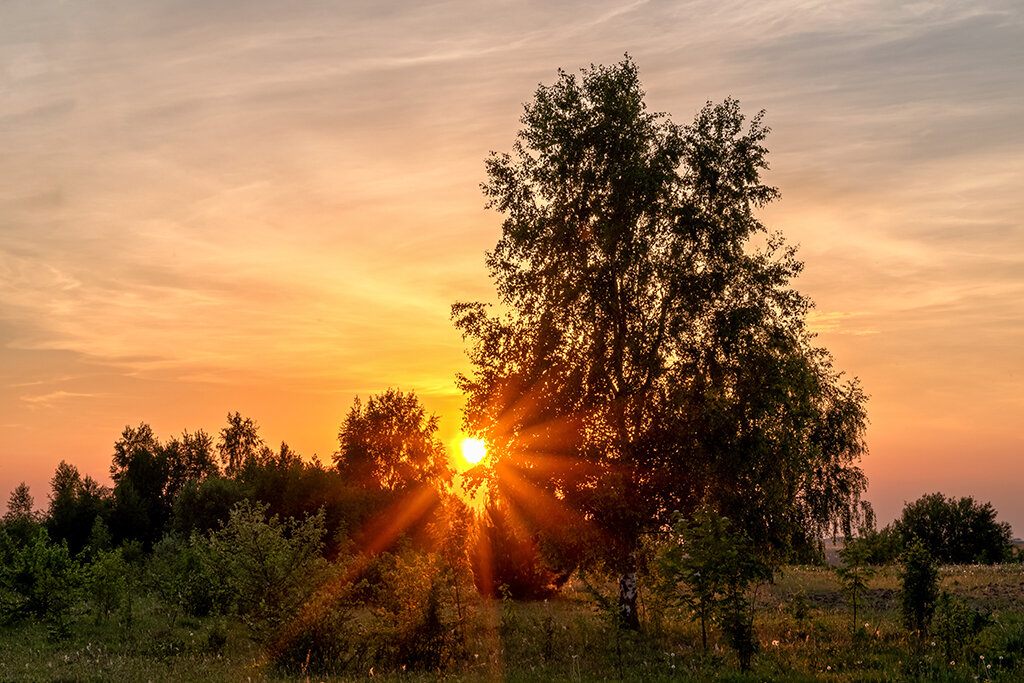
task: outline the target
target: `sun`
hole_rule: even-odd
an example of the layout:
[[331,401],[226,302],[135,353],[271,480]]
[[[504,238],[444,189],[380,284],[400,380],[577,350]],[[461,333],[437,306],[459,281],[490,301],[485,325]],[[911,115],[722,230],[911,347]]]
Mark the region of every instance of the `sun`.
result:
[[463,459],[467,462],[473,465],[478,464],[487,454],[486,444],[483,440],[474,438],[465,438],[461,440],[461,451]]

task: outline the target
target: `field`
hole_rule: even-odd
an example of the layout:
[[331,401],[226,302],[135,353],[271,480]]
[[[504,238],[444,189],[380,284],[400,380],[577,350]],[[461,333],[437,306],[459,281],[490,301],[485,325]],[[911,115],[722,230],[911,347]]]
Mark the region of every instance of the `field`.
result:
[[[941,568],[941,585],[984,617],[976,634],[916,638],[901,629],[897,616],[898,577],[894,568],[881,569],[871,580],[854,629],[850,607],[832,570],[821,567],[787,567],[772,584],[761,586],[756,593],[755,627],[760,646],[751,671],[741,675],[736,658],[713,628],[706,653],[701,647],[699,625],[649,601],[644,604],[644,627],[641,633],[620,632],[597,606],[593,594],[574,581],[555,599],[539,602],[469,599],[463,622],[444,637],[455,643],[438,671],[404,671],[355,648],[342,674],[297,670],[287,674],[269,664],[267,650],[255,643],[245,625],[228,617],[188,618],[146,595],[139,595],[131,620],[112,618],[99,622],[86,613],[76,614],[69,635],[56,638],[40,623],[0,629],[0,681],[152,681],[347,680],[378,679],[408,681],[448,679],[473,681],[706,680],[795,680],[876,681],[925,679],[951,681],[1020,680],[1024,673],[1024,568],[1020,565],[952,566]],[[355,628],[370,615],[353,614]]]

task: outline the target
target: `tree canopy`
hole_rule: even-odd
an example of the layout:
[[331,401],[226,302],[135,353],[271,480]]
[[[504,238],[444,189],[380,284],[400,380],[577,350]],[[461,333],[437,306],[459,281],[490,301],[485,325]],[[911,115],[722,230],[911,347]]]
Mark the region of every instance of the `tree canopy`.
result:
[[369,397],[365,406],[357,396],[338,434],[339,449],[333,457],[338,470],[350,481],[366,487],[393,490],[415,484],[435,484],[443,488],[450,482],[451,474],[444,447],[437,438],[438,417],[426,412],[413,391],[404,394],[401,390],[390,388],[383,393]]
[[605,563],[623,574],[620,599],[626,621],[635,623],[635,555],[640,535],[666,526],[673,511],[689,511],[706,501],[735,519],[765,555],[776,558],[831,525],[847,521],[865,481],[855,462],[864,450],[864,396],[856,382],[842,383],[826,351],[815,347],[804,322],[811,303],[788,285],[803,266],[779,235],[769,234],[754,213],[778,194],[759,177],[767,167],[763,111],[747,123],[735,99],[704,106],[690,126],[677,126],[665,115],[647,111],[635,63],[628,57],[614,66],[592,66],[577,75],[559,71],[555,84],[539,87],[524,109],[521,129],[510,153],[491,154],[483,187],[488,206],[504,214],[501,238],[486,259],[502,311],[494,314],[482,303],[455,303],[452,316],[469,343],[473,372],[458,379],[467,397],[466,426],[491,442],[491,470],[522,479],[521,490],[556,501],[601,535]]
[[892,524],[906,548],[916,540],[939,562],[957,564],[982,563],[989,564],[1002,561],[1010,557],[1013,548],[1010,524],[996,521],[996,512],[991,503],[978,503],[972,497],[948,498],[941,493],[932,493],[905,505],[901,517]]

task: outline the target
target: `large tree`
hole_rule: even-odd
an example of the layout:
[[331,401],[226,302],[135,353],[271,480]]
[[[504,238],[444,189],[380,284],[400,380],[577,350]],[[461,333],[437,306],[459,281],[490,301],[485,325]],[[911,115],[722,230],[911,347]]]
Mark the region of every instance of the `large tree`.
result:
[[620,610],[626,625],[636,626],[636,557],[641,535],[665,527],[673,510],[685,512],[706,501],[736,519],[766,557],[775,558],[848,515],[865,482],[855,463],[863,449],[864,397],[856,383],[842,384],[825,351],[815,348],[803,322],[810,303],[788,286],[803,266],[777,235],[768,234],[753,212],[778,194],[759,177],[767,166],[761,113],[746,126],[736,100],[704,106],[691,126],[676,126],[665,115],[647,112],[635,64],[628,57],[615,66],[591,66],[578,76],[560,71],[555,84],[540,87],[525,109],[512,153],[491,155],[483,188],[489,206],[505,215],[500,239],[486,260],[501,302],[497,315],[480,303],[455,303],[452,317],[471,345],[472,374],[458,378],[467,396],[466,424],[491,442],[490,474],[508,494],[547,502],[521,505],[529,512],[558,507],[561,526],[569,513],[601,547],[600,558],[620,575]]

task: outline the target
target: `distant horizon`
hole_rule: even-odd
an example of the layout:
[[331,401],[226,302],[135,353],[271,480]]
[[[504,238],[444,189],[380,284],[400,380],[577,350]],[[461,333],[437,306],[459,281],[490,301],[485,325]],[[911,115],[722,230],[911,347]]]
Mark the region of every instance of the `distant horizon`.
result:
[[765,109],[770,182],[782,196],[759,214],[769,231],[781,231],[806,265],[794,287],[817,303],[808,320],[846,377],[859,377],[868,397],[867,494],[883,527],[906,503],[933,492],[991,503],[1016,536],[1024,533],[1024,431],[1024,218],[1024,69],[1024,10],[1011,0],[898,5],[879,3],[810,7],[795,2],[589,3],[487,7],[475,3],[360,5],[324,1],[297,8],[270,2],[183,3],[167,0],[81,5],[42,0],[0,7],[0,167],[6,180],[0,191],[0,496],[26,481],[38,507],[45,508],[50,478],[61,459],[108,485],[111,448],[125,425],[150,424],[161,439],[200,428],[215,437],[229,411],[253,418],[268,445],[285,441],[304,457],[329,462],[351,400],[394,387],[414,391],[441,420],[440,438],[451,449],[460,437],[461,404],[453,377],[469,368],[464,344],[448,317],[453,301],[496,300],[483,260],[499,236],[501,216],[485,209],[480,189],[487,153],[512,148],[523,104],[558,72],[633,57],[651,107],[686,125],[705,102],[736,97],[748,118]]

